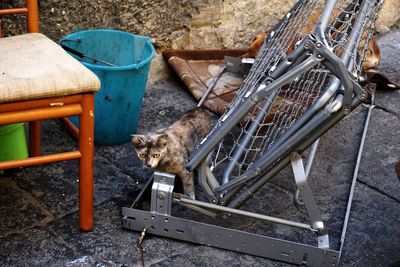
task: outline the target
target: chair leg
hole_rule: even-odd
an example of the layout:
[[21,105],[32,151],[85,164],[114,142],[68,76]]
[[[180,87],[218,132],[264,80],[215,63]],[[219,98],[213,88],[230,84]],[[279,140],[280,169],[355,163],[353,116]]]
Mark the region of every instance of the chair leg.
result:
[[40,121],[33,121],[29,123],[29,151],[30,157],[33,157],[40,156],[41,152],[41,142]]
[[80,117],[79,146],[81,154],[80,163],[79,186],[79,221],[81,230],[86,231],[90,231],[93,226],[93,193],[94,181],[93,177],[94,143],[94,94],[83,94],[82,107],[82,113]]

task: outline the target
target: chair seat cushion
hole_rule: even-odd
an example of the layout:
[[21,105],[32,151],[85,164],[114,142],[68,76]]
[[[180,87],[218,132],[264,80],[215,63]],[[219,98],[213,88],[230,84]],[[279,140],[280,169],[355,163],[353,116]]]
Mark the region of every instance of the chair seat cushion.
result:
[[30,33],[22,35],[4,38],[0,38],[0,103],[70,95],[84,92],[97,91],[100,87],[100,82],[96,75],[67,53],[57,44],[42,34],[38,33]]

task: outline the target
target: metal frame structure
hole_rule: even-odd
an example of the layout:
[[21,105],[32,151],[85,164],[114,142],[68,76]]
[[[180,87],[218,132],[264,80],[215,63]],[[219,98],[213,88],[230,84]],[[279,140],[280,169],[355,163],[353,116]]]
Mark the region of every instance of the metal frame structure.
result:
[[[300,0],[266,38],[246,79],[228,109],[210,133],[201,143],[187,164],[187,168],[192,171],[197,170],[199,183],[209,202],[194,200],[172,192],[174,184],[173,176],[155,172],[154,181],[149,181],[131,207],[123,209],[124,227],[139,231],[146,227],[149,233],[236,251],[292,263],[314,266],[328,265],[338,265],[347,225],[358,167],[358,158],[344,223],[340,250],[330,249],[329,236],[308,181],[308,177],[318,144],[319,137],[364,101],[371,99],[369,91],[360,84],[364,81],[362,63],[382,1],[362,0],[344,1],[304,1]],[[210,216],[221,214],[234,214],[298,228],[316,233],[317,247],[197,222],[171,216],[171,203],[176,203]],[[310,223],[302,223],[246,211],[239,209],[265,184],[288,164],[292,167],[297,188],[294,203],[305,207]],[[151,187],[152,196],[150,212],[137,209],[144,192]],[[310,147],[305,168],[301,155]],[[359,157],[362,151],[362,140]]]

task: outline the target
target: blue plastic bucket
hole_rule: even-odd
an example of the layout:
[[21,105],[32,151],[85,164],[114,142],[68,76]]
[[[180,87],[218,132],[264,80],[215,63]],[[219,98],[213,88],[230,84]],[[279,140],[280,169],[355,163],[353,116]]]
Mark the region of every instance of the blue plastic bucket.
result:
[[[101,90],[95,94],[95,143],[101,145],[108,145],[125,143],[130,140],[130,134],[135,133],[137,128],[143,98],[146,86],[151,59],[154,57],[155,51],[148,37],[140,36],[125,32],[113,30],[89,30],[85,31],[79,31],[64,37],[60,42],[61,45],[65,46],[81,53],[87,57],[80,57],[72,53],[69,53],[98,76],[101,82]],[[78,122],[77,117],[70,118],[76,126]],[[113,64],[114,66],[107,65],[101,61]],[[99,61],[95,61],[89,58],[97,59]]]

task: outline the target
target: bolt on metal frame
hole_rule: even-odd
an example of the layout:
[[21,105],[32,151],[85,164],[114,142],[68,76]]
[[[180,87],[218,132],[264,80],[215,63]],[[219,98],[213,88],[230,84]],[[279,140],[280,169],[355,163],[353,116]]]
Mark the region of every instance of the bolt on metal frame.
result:
[[[268,35],[248,75],[228,109],[189,160],[187,168],[192,171],[197,170],[199,183],[210,203],[189,199],[184,196],[172,193],[173,179],[161,173],[156,173],[153,184],[151,213],[135,208],[142,195],[137,198],[131,208],[123,208],[124,227],[141,231],[143,227],[150,227],[149,232],[182,240],[219,247],[297,264],[316,266],[327,264],[338,265],[341,252],[330,249],[329,236],[307,179],[317,149],[319,137],[327,131],[369,97],[369,92],[360,85],[363,78],[362,61],[372,36],[375,21],[383,1],[363,0],[352,0],[304,1],[300,0]],[[317,247],[302,244],[191,221],[171,216],[170,212],[165,213],[165,203],[176,203],[211,216],[222,213],[239,215],[308,230],[317,233]],[[276,174],[289,163],[292,167],[297,188],[295,204],[304,205],[311,223],[306,224],[259,214],[238,209]],[[311,146],[305,168],[300,155]],[[351,190],[348,205],[351,205],[353,190]],[[161,208],[154,203],[162,202]],[[347,223],[345,221],[343,239]],[[349,206],[346,215],[346,219],[350,210]]]

